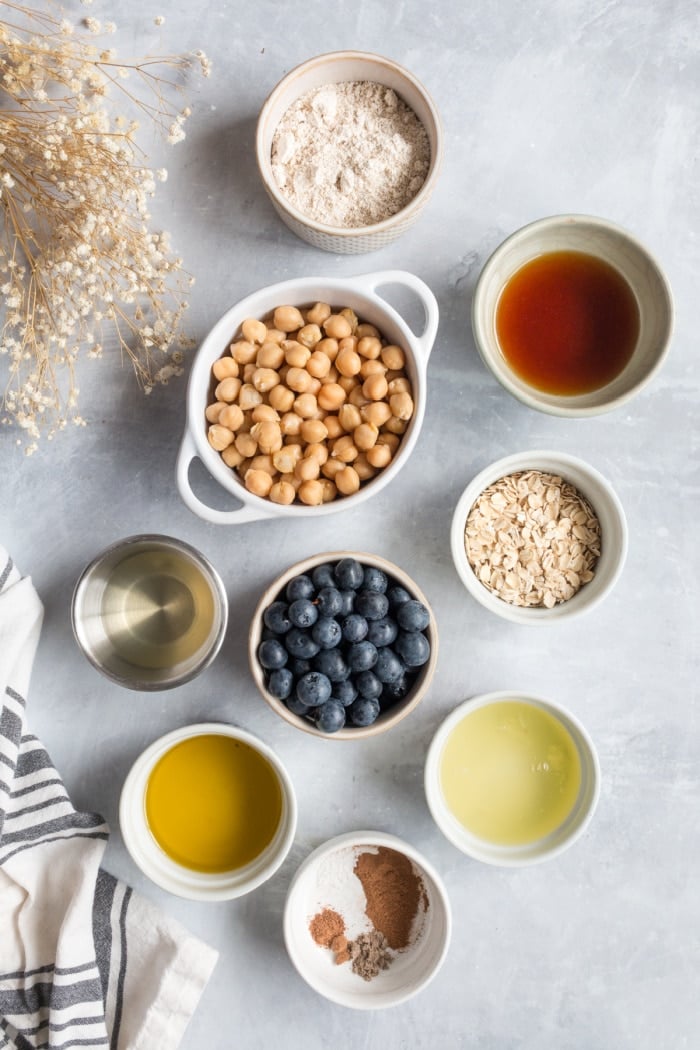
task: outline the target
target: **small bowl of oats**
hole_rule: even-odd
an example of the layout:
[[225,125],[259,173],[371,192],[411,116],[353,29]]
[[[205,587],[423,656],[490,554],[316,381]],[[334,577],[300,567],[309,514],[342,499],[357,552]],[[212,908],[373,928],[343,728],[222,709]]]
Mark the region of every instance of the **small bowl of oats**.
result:
[[545,625],[591,610],[611,591],[624,567],[628,542],[627,525],[622,504],[609,482],[594,468],[579,458],[549,450],[517,453],[494,462],[479,473],[463,492],[454,511],[451,529],[451,550],[458,575],[473,598],[490,611],[514,623]]

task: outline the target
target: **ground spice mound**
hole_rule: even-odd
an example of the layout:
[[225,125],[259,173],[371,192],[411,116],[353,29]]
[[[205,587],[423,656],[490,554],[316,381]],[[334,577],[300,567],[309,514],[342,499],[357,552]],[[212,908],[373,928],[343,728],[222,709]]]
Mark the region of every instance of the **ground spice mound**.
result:
[[357,857],[353,870],[362,884],[366,899],[366,914],[376,930],[383,934],[390,948],[400,951],[409,945],[413,923],[421,903],[427,904],[427,897],[423,883],[408,857],[387,847],[380,847],[376,853],[364,852]]
[[345,934],[345,923],[341,915],[331,908],[326,908],[314,916],[309,925],[310,932],[315,942],[324,947],[331,947],[332,943]]
[[378,975],[379,971],[388,969],[392,960],[386,937],[376,929],[366,933],[360,934],[356,939],[348,944],[348,954],[352,961],[352,970],[365,981],[369,981]]

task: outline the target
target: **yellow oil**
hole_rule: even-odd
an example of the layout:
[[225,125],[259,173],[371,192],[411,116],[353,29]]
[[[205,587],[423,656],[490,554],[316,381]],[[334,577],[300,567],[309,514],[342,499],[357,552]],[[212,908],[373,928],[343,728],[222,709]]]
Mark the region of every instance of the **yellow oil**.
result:
[[282,792],[277,774],[268,761],[247,743],[221,734],[203,734],[182,741],[166,752],[156,764],[148,780],[145,796],[146,817],[151,833],[162,850],[174,861],[192,870],[213,873],[242,868],[260,855],[274,838],[282,816]]
[[504,700],[485,705],[467,714],[450,733],[441,755],[440,776],[443,797],[449,809],[463,826],[474,835],[495,845],[514,846],[532,843],[550,834],[564,822],[576,803],[581,783],[581,762],[575,742],[563,724],[546,710],[527,702]]

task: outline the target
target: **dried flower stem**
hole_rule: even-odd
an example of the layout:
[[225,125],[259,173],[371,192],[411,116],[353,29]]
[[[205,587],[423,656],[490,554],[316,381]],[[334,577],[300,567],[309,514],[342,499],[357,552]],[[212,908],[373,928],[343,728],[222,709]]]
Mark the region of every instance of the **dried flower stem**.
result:
[[[9,361],[4,422],[19,426],[30,439],[29,452],[44,430],[51,436],[70,419],[80,425],[76,365],[80,356],[101,357],[105,343],[114,343],[130,361],[145,391],[181,372],[182,349],[187,343],[180,329],[191,280],[172,251],[167,234],[151,231],[148,201],[168,172],[150,170],[135,137],[139,122],[113,109],[109,91],[163,132],[171,144],[182,140],[189,107],[177,108],[172,100],[183,74],[195,64],[205,77],[211,69],[206,54],[151,56],[127,63],[78,35],[73,26],[47,13],[0,0],[0,312],[0,351]],[[99,23],[89,19],[91,34],[100,31]]]

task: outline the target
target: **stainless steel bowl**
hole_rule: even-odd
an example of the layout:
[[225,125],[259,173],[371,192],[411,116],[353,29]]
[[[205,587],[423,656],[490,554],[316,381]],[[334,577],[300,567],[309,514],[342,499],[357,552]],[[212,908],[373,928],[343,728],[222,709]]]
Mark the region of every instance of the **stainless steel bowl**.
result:
[[119,541],[98,554],[84,570],[75,587],[72,603],[72,626],[77,643],[93,666],[111,680],[130,689],[150,691],[175,687],[193,678],[212,662],[222,644],[228,620],[228,603],[224,586],[218,574],[204,556],[186,543],[164,535],[137,535]]

